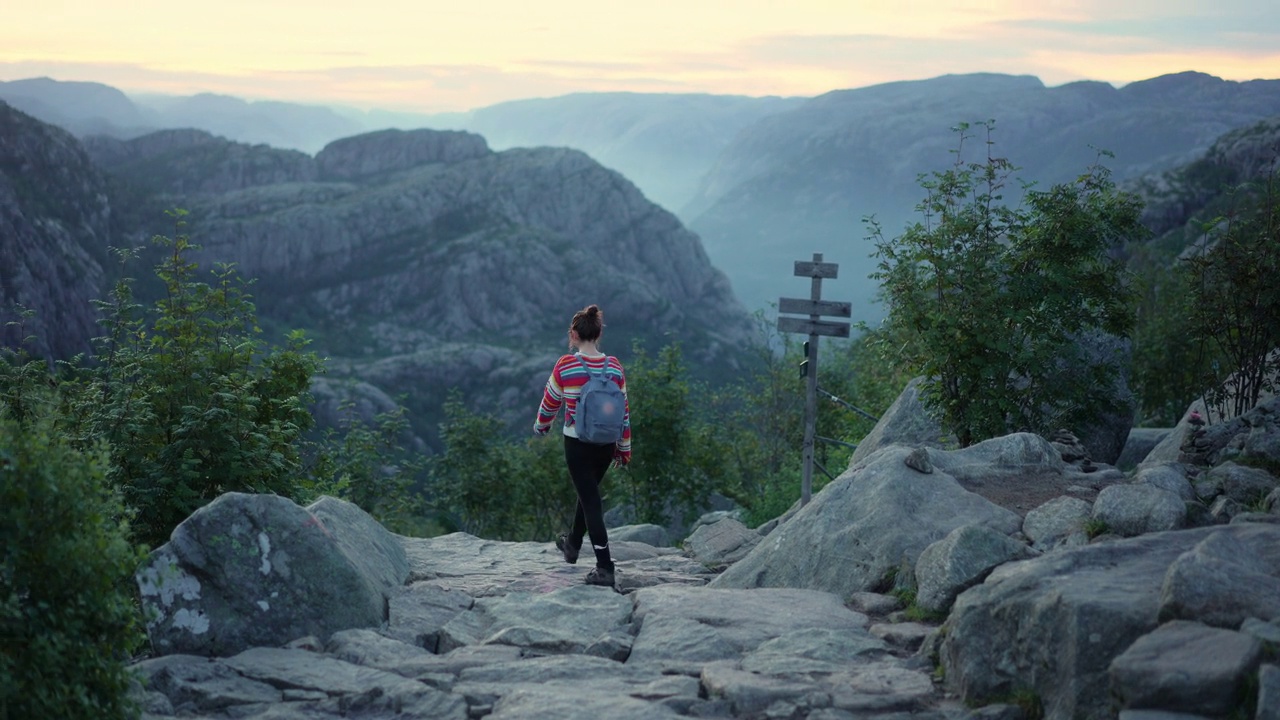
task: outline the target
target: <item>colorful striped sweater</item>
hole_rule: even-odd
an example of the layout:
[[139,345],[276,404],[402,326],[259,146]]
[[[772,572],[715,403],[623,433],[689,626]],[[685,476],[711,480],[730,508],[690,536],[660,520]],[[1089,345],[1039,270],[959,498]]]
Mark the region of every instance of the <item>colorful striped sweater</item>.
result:
[[[547,433],[562,404],[565,409],[564,435],[571,437],[578,437],[573,424],[573,416],[582,387],[586,384],[588,377],[575,355],[569,354],[561,357],[557,362],[547,382],[534,426],[534,433]],[[624,371],[618,359],[607,355],[594,357],[583,355],[583,359],[593,372],[599,374],[608,359],[607,375],[619,385],[625,395],[627,391]],[[629,462],[631,451],[631,431],[628,401],[624,416],[624,425],[622,438],[617,444],[619,455]]]

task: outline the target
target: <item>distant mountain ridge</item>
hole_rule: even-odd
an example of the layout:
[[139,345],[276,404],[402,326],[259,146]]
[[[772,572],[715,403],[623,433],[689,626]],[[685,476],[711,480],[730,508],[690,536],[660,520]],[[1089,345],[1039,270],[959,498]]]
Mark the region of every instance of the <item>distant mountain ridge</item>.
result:
[[[961,122],[996,121],[994,153],[1021,167],[1020,177],[1044,187],[1076,177],[1106,149],[1116,156],[1102,159],[1119,181],[1188,163],[1224,133],[1280,113],[1280,80],[1230,82],[1199,73],[1183,73],[1115,88],[1101,83],[1083,82],[1049,88],[1035,78],[994,75],[953,76],[829,93],[792,110],[766,118],[738,134],[707,175],[700,196],[681,213],[702,239],[713,262],[731,277],[738,295],[749,308],[757,308],[795,291],[795,282],[783,268],[817,250],[841,266],[840,279],[831,284],[832,297],[855,302],[855,318],[874,322],[883,314],[873,301],[877,286],[865,277],[876,267],[864,217],[875,215],[888,238],[900,233],[923,195],[916,178],[953,162],[958,137],[949,129]],[[974,161],[984,154],[986,137],[978,133],[967,143],[965,157]],[[1016,201],[1017,185],[1006,189],[1006,196]]]

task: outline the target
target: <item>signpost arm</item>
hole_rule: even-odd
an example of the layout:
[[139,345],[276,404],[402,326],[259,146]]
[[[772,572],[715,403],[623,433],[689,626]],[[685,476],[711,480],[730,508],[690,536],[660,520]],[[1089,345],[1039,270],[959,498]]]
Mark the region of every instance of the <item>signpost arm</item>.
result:
[[[817,367],[819,335],[810,333],[808,344],[808,374],[806,379],[805,420],[802,450],[803,464],[801,506],[807,505],[811,498],[816,426],[818,368]],[[821,279],[816,272],[811,281],[811,299],[815,304],[821,300]],[[823,257],[822,253],[814,253],[813,258],[815,265],[822,262]],[[810,314],[810,320],[815,322],[819,320],[819,314]]]

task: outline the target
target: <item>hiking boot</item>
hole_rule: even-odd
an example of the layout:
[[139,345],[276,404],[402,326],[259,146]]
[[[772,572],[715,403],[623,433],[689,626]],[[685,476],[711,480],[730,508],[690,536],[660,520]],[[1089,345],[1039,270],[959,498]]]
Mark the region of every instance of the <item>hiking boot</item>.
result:
[[555,540],[556,547],[562,552],[565,562],[569,564],[576,564],[578,559],[580,548],[571,546],[566,533],[561,533]]
[[597,567],[585,576],[585,582],[590,585],[595,585],[613,587],[615,583],[615,574],[613,570]]

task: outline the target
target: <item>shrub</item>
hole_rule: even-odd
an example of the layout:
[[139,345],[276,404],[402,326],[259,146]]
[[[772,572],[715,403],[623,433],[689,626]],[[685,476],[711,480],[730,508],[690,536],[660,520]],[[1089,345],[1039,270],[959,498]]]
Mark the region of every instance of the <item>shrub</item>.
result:
[[[303,466],[299,452],[305,432],[315,423],[307,408],[310,379],[322,366],[300,333],[291,333],[285,348],[270,347],[261,339],[255,309],[241,281],[230,266],[218,265],[207,284],[188,255],[199,248],[180,232],[172,238],[159,236],[153,241],[167,252],[156,271],[165,293],[149,312],[133,301],[130,280],[120,281],[103,307],[107,336],[97,339],[96,367],[72,414],[77,420],[77,434],[84,446],[105,438],[112,450],[111,478],[137,514],[139,538],[152,545],[164,542],[174,527],[198,508],[225,492],[270,492],[293,498],[302,491]],[[179,232],[183,227],[183,211],[173,212]]]
[[137,715],[127,696],[129,680],[125,667],[129,652],[141,641],[137,612],[130,589],[132,573],[141,560],[141,552],[129,542],[124,505],[105,479],[109,458],[102,447],[85,453],[71,447],[44,416],[20,423],[6,413],[0,413],[0,548],[4,551],[0,571],[0,716],[16,718],[123,718]]
[[[1109,257],[1110,250],[1146,233],[1139,222],[1140,202],[1116,190],[1103,166],[1091,167],[1073,183],[1056,185],[1044,192],[1024,187],[1023,206],[1006,206],[1002,193],[1015,169],[1009,161],[991,154],[993,123],[987,123],[987,150],[984,162],[964,163],[958,149],[955,167],[920,181],[928,196],[918,207],[924,218],[890,241],[872,224],[881,264],[873,277],[882,280],[891,324],[907,338],[899,353],[913,374],[923,375],[922,398],[964,446],[1018,429],[1043,434],[1091,420],[1114,405],[1113,388],[1119,365],[1115,358],[1091,361],[1079,340],[1100,333],[1125,336],[1133,324],[1123,268]],[[959,127],[962,151],[969,126]]]

